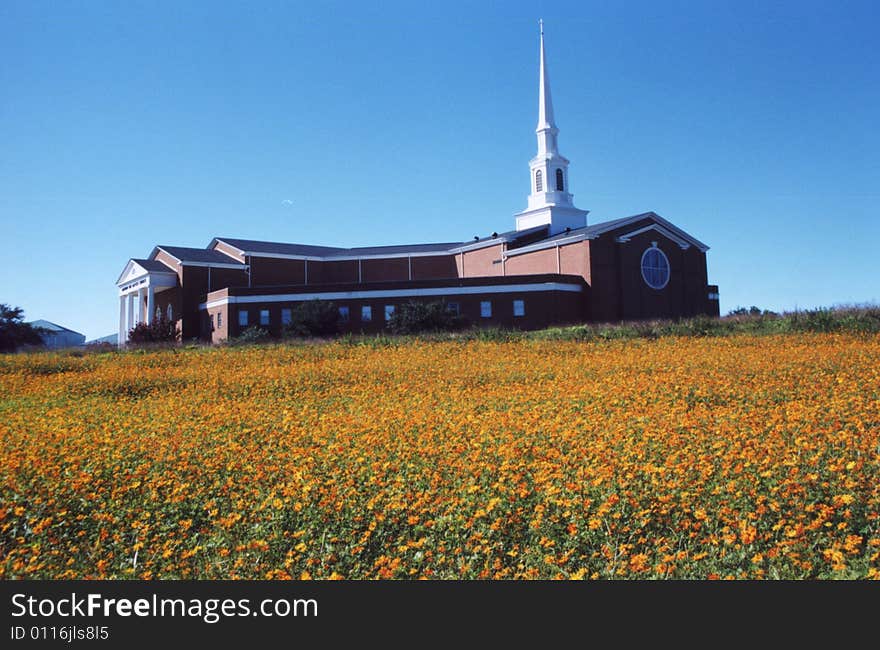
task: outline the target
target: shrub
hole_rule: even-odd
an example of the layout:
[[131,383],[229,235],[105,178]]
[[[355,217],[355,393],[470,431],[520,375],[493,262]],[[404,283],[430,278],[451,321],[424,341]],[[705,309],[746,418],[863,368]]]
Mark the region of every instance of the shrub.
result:
[[389,329],[396,334],[414,334],[426,332],[436,332],[453,331],[461,329],[466,325],[466,320],[450,310],[444,301],[424,302],[410,301],[399,306],[392,315],[388,323]]
[[156,343],[169,343],[178,341],[180,336],[180,331],[175,321],[169,321],[164,316],[149,323],[143,322],[139,323],[129,331],[128,343],[135,346],[140,345]]
[[267,341],[270,337],[270,333],[266,330],[256,325],[253,325],[243,330],[233,341],[237,344],[248,344],[261,343]]
[[333,302],[317,299],[299,303],[291,311],[291,322],[284,326],[283,330],[284,336],[330,336],[338,333],[339,313]]

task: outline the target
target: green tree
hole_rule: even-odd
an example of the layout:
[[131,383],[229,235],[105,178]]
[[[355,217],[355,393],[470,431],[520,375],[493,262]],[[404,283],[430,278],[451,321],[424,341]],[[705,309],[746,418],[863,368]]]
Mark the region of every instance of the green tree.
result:
[[449,309],[448,305],[442,301],[424,302],[410,301],[399,306],[390,318],[388,325],[390,330],[396,334],[415,334],[425,332],[438,332],[458,330],[466,326],[468,321]]
[[23,309],[0,303],[0,352],[12,352],[24,345],[44,345],[41,337],[42,329],[23,322]]
[[291,322],[285,325],[283,329],[285,336],[329,336],[338,333],[340,316],[338,309],[333,302],[316,299],[300,303],[293,307],[291,313]]

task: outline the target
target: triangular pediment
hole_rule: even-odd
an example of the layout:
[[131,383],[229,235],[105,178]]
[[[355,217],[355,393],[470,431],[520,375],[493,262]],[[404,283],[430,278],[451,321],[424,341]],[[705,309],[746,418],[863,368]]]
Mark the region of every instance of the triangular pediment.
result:
[[147,260],[130,259],[117,280],[117,285],[122,285],[142,277],[152,275],[161,277],[177,275],[173,270],[158,262]]
[[130,259],[127,263],[117,281],[117,285],[126,283],[133,280],[148,274],[148,271],[135,261],[136,260]]

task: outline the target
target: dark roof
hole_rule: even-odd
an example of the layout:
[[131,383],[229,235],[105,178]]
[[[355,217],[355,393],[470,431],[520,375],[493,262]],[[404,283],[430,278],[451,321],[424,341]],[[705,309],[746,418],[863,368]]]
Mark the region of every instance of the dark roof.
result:
[[497,233],[483,237],[476,237],[472,240],[463,242],[452,246],[464,248],[489,242],[495,242],[499,243],[504,242],[508,243],[511,247],[520,246],[538,241],[544,239],[548,229],[548,225],[544,224],[519,231],[514,230]]
[[[527,243],[541,243],[559,240],[574,236],[583,235],[589,238],[613,228],[618,224],[622,224],[625,222],[631,221],[634,217],[627,217],[598,223],[583,227],[567,230],[548,237],[539,238]],[[644,215],[637,215],[647,218],[650,214],[649,212]]]
[[28,324],[34,327],[44,329],[53,332],[69,332],[74,334],[81,335],[80,333],[55,323],[43,319],[39,319],[28,323]]
[[602,231],[603,232],[614,228],[616,225],[633,220],[636,217],[640,217],[649,218],[653,213],[642,213],[644,214],[635,215],[593,224],[584,229],[587,235]]
[[435,243],[385,246],[365,247],[359,247],[347,249],[330,257],[347,256],[394,254],[413,253],[446,252],[451,248],[461,245],[458,241],[451,243]]
[[146,270],[150,272],[168,272],[173,273],[173,270],[165,264],[157,260],[142,259],[132,258],[133,261]]
[[[544,224],[519,231],[513,230],[476,238],[472,241],[348,248],[220,237],[215,237],[206,249],[169,246],[158,246],[153,253],[160,248],[183,262],[241,264],[238,260],[213,248],[217,242],[223,242],[247,254],[279,255],[329,258],[435,253],[445,253],[493,243],[506,243],[508,250],[559,240],[579,235],[592,238],[620,226],[630,224],[643,219],[651,219],[691,241],[699,247],[707,248],[697,240],[652,212],[640,214],[594,224],[548,236],[550,225]],[[146,261],[134,260],[143,266]]]
[[322,246],[291,243],[271,242],[221,237],[216,237],[213,242],[223,242],[241,250],[246,253],[255,253],[321,257],[325,258],[369,255],[396,254],[434,252],[446,252],[451,248],[461,245],[457,243],[437,243],[349,248]]
[[230,256],[212,249],[160,245],[156,247],[150,257],[155,256],[157,250],[161,249],[170,255],[183,262],[226,264],[240,264],[243,268],[244,265]]
[[213,241],[221,241],[247,253],[257,253],[310,256],[326,256],[343,252],[348,249],[336,247],[309,245],[291,243],[271,242],[233,238],[218,237]]

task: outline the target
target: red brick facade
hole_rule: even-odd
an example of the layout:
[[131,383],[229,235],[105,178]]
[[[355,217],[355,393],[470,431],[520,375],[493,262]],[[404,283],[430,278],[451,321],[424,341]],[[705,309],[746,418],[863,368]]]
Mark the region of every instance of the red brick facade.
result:
[[[543,274],[535,276],[509,276],[505,278],[458,280],[452,282],[426,281],[323,285],[317,293],[319,297],[333,303],[336,308],[347,312],[347,318],[339,320],[339,332],[366,333],[382,331],[386,326],[386,307],[398,308],[406,302],[442,300],[471,324],[522,329],[533,329],[556,324],[584,322],[589,300],[589,288],[580,277],[554,274]],[[298,285],[278,286],[271,291],[244,287],[220,289],[204,297],[202,326],[206,329],[204,336],[214,342],[237,336],[246,327],[257,325],[278,336],[282,332],[284,312],[316,296],[315,287]],[[519,301],[520,314],[515,313],[514,301]],[[369,307],[369,319],[364,318],[364,307]],[[240,321],[240,312],[248,313],[245,321]],[[402,293],[418,294],[431,295],[398,295]]]
[[[718,287],[708,284],[705,246],[652,212],[635,217],[549,236],[546,231],[532,229],[521,237],[515,232],[425,253],[419,251],[358,256],[355,249],[322,249],[330,253],[289,254],[253,253],[216,239],[211,248],[200,253],[194,249],[168,249],[195,252],[193,260],[180,260],[158,247],[152,257],[177,275],[177,287],[162,288],[155,293],[154,310],[166,316],[169,305],[186,341],[196,337],[216,341],[239,335],[239,309],[248,311],[247,323],[281,333],[283,310],[290,309],[305,295],[335,294],[334,305],[347,308],[348,316],[341,325],[343,332],[378,331],[385,327],[385,306],[397,307],[407,300],[445,300],[454,304],[471,323],[531,329],[555,324],[688,317],[700,314],[718,315]],[[668,280],[659,288],[650,287],[642,271],[643,254],[654,247],[668,260]],[[557,291],[553,285],[578,283],[579,292]],[[513,315],[513,301],[522,301],[523,315]],[[364,320],[361,308],[370,306],[372,319]],[[483,302],[491,302],[491,316],[484,317]],[[262,310],[268,310],[268,324],[261,324]],[[503,288],[528,285],[527,292]]]

